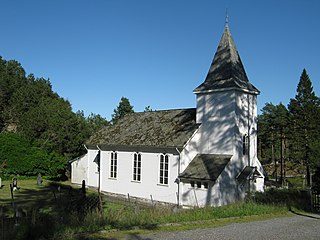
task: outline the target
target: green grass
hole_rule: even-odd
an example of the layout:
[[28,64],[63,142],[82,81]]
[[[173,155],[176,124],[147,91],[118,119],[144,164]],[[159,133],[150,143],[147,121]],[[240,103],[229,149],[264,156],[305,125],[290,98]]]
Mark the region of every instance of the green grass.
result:
[[[118,202],[106,201],[103,205],[103,212],[93,211],[85,215],[81,215],[75,208],[70,209],[70,200],[79,195],[79,187],[70,191],[70,187],[69,182],[60,186],[61,190],[58,192],[56,183],[45,181],[42,186],[37,186],[36,179],[18,180],[19,191],[14,192],[15,204],[23,209],[29,218],[27,222],[21,224],[16,230],[16,236],[9,235],[9,237],[17,239],[23,239],[27,236],[33,239],[47,238],[54,239],[75,239],[82,235],[89,239],[93,236],[92,232],[108,236],[116,233],[109,230],[117,229],[124,234],[134,231],[143,232],[161,230],[186,229],[216,226],[236,221],[247,221],[262,217],[281,216],[288,214],[287,208],[283,206],[278,206],[274,204],[259,204],[252,201],[244,203],[231,204],[227,206],[214,208],[210,207],[206,208],[180,209],[174,212],[169,208],[150,208],[137,205],[135,203],[125,204]],[[11,204],[11,195],[8,181],[3,181],[4,186],[0,191],[0,205],[5,207],[5,215],[12,218],[13,214]],[[88,195],[96,195],[97,193],[89,190]],[[117,231],[117,234],[122,234]]]
[[[18,188],[20,189],[13,192],[13,197],[14,203],[17,208],[22,208],[26,213],[31,212],[35,208],[49,207],[53,205],[53,195],[52,191],[50,187],[50,182],[46,181],[43,182],[42,186],[38,186],[36,180],[30,179],[25,180],[18,180]],[[0,206],[4,206],[4,214],[9,217],[13,215],[12,203],[12,199],[11,195],[10,186],[11,181],[2,181],[2,185],[4,185],[0,191]]]
[[248,203],[243,203],[233,204],[226,206],[213,208],[213,207],[178,210],[178,212],[174,212],[166,210],[148,209],[142,210],[136,213],[129,209],[123,209],[117,210],[107,209],[105,213],[106,224],[113,228],[118,228],[122,229],[129,228],[133,226],[144,226],[148,227],[150,226],[168,223],[177,223],[194,221],[205,220],[214,220],[223,218],[238,217],[242,217],[254,215],[260,215],[274,213],[279,213],[283,214],[287,212],[287,207],[272,206],[250,202]]

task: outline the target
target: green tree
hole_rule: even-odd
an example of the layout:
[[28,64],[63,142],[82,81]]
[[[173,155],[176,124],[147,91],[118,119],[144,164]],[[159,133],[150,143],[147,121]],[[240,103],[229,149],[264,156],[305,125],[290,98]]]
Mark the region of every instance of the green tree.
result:
[[33,145],[24,137],[18,134],[12,133],[0,133],[0,166],[3,166],[2,174],[9,175],[13,174],[14,175],[27,175],[34,176],[40,173],[54,178],[59,177],[64,173],[65,164],[66,162],[64,157],[54,152],[48,153],[42,149]]
[[91,113],[86,119],[88,126],[90,130],[90,135],[94,134],[97,131],[103,127],[106,126],[110,125],[109,121],[108,121],[99,114],[97,114]]
[[263,161],[261,162],[267,163],[271,161],[272,158],[273,160],[272,153],[273,151],[271,150],[274,145],[275,125],[275,116],[276,118],[275,111],[276,107],[274,104],[270,103],[266,103],[264,107],[262,108],[261,112],[262,112],[258,117],[258,128],[259,154],[259,158]]
[[133,105],[132,107],[128,98],[122,97],[120,102],[116,109],[114,109],[114,113],[112,114],[112,118],[111,122],[114,124],[120,119],[126,115],[134,112],[133,107]]
[[55,151],[63,155],[68,158],[72,158],[82,153],[82,145],[86,139],[91,135],[87,124],[85,118],[76,114],[71,111],[71,104],[67,101],[61,98],[47,98],[40,102],[39,104],[22,115],[19,130],[37,145],[45,149],[50,152]]
[[150,112],[154,111],[150,106],[146,106],[144,110],[144,112]]
[[11,95],[11,97],[7,105],[5,110],[4,108],[4,113],[5,119],[9,122],[18,123],[21,117],[27,112],[32,109],[37,107],[42,102],[47,100],[45,99],[55,99],[60,97],[52,91],[52,87],[50,81],[42,78],[37,79],[31,74],[25,79],[23,84],[19,87],[15,89],[15,90]]
[[[101,126],[105,125],[107,121],[99,115],[91,114],[87,119],[81,114],[72,112],[72,105],[52,90],[52,85],[48,79],[38,78],[31,74],[26,77],[25,71],[17,61],[12,60],[8,61],[4,60],[0,57],[0,132],[13,131],[19,135],[25,137],[31,144],[31,146],[46,152],[49,155],[45,158],[40,156],[42,152],[33,151],[33,154],[28,154],[30,163],[34,162],[34,159],[47,159],[42,162],[50,161],[53,165],[60,162],[59,158],[62,156],[64,162],[68,159],[78,156],[84,152],[83,144],[93,132]],[[20,163],[18,158],[12,158],[16,161],[15,163],[10,160],[10,166],[18,162],[21,167],[28,161]],[[9,162],[3,161],[1,167],[8,166]],[[31,174],[26,171],[19,171],[27,174]],[[47,169],[54,168],[46,165]],[[7,153],[7,155],[14,155],[14,153]],[[16,149],[11,148],[13,152]]]
[[312,160],[317,159],[312,148],[318,140],[319,134],[319,126],[318,122],[319,110],[319,98],[314,94],[312,83],[305,69],[303,69],[297,89],[297,93],[294,99],[291,99],[288,107],[289,109],[290,122],[291,132],[291,139],[290,137],[291,147],[290,152],[293,159],[300,162],[305,166],[306,170],[307,185],[310,186],[311,182],[311,168],[314,164]]
[[287,136],[289,132],[288,127],[289,120],[288,117],[288,110],[281,102],[280,104],[276,106],[275,113],[276,117],[275,122],[275,126],[278,142],[277,147],[278,145],[278,150],[280,157],[280,180],[283,185],[284,181],[284,180],[286,176],[286,161],[288,158],[287,154],[288,150],[288,145]]
[[[277,105],[273,105],[272,103],[266,103],[262,110],[262,114],[258,116],[258,139],[259,143],[258,147],[259,157],[262,161],[266,163],[271,162],[274,164],[274,176],[277,180],[279,171],[280,173],[280,180],[282,183],[285,176],[285,153],[287,148],[288,120],[288,111],[286,107],[281,103]],[[280,172],[278,166],[278,161],[280,164]]]
[[7,107],[14,92],[23,85],[24,85],[25,81],[25,71],[22,67],[18,62],[13,60],[9,61],[3,60],[1,56],[0,57],[0,130],[2,130],[10,120],[11,120],[9,115],[4,114]]

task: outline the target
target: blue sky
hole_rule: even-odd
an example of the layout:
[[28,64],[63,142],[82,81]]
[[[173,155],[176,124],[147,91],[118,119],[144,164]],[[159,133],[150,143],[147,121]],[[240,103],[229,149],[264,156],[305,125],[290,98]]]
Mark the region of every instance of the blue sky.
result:
[[35,0],[23,1],[10,0],[1,2],[0,45],[0,55],[7,60],[18,60],[28,73],[32,73],[37,77],[49,78],[55,91],[61,96],[70,101],[74,111],[81,110],[87,115],[92,112],[110,119],[113,111],[123,95],[128,98],[136,111],[142,111],[148,105],[157,110],[195,107],[195,97],[192,90],[203,82],[205,78],[224,29],[226,9],[228,9],[230,29],[250,81],[261,91],[258,101],[258,109],[262,108],[266,102],[287,104],[296,94],[296,89],[302,70],[306,69],[312,81],[316,94],[320,96],[320,70],[319,66],[320,46],[320,0],[271,0],[265,1],[235,0],[224,1],[202,0],[90,0],[57,0],[53,1]]

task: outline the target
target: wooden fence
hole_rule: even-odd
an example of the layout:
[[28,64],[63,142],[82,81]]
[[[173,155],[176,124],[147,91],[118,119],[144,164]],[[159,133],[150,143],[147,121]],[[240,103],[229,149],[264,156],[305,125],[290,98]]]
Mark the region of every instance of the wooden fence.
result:
[[316,212],[320,212],[320,192],[316,191],[313,191],[312,194],[312,210]]

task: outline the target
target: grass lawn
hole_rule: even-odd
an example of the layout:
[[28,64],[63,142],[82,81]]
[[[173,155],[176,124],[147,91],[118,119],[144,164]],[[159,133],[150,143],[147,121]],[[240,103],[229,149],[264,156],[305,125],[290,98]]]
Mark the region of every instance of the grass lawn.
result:
[[[18,184],[19,190],[14,192],[14,199],[16,207],[23,209],[30,222],[28,222],[18,228],[22,236],[38,233],[38,235],[32,235],[32,239],[38,239],[44,236],[51,239],[76,239],[81,235],[83,239],[91,239],[95,236],[99,238],[113,237],[117,235],[128,234],[133,231],[143,233],[150,231],[167,231],[209,227],[218,226],[232,222],[256,220],[258,218],[267,218],[287,215],[288,211],[286,207],[281,207],[273,205],[265,205],[252,202],[235,204],[222,207],[212,208],[198,208],[186,210],[180,209],[174,212],[169,208],[149,208],[140,206],[136,203],[125,204],[104,198],[102,212],[93,211],[89,211],[84,214],[80,213],[74,198],[80,195],[79,187],[70,190],[70,184],[57,185],[59,184],[49,181],[44,181],[42,186],[38,186],[36,179],[22,180],[18,180]],[[3,181],[3,187],[0,191],[0,206],[4,207],[5,217],[13,217],[13,212],[11,202],[10,181]],[[87,195],[92,196],[98,193],[91,191]],[[109,231],[113,229],[122,230],[120,231]]]
[[[42,202],[46,202],[51,196],[49,195],[53,195],[49,186],[50,182],[46,181],[43,182],[42,186],[37,186],[36,177],[33,181],[33,179],[23,180],[18,180],[18,186],[19,190],[14,191],[13,194],[14,200],[16,204],[22,204],[27,206],[39,201]],[[9,205],[10,205],[12,200],[11,196],[10,185],[11,181],[2,181],[2,185],[3,185],[2,189],[0,189],[0,205],[4,206]]]

